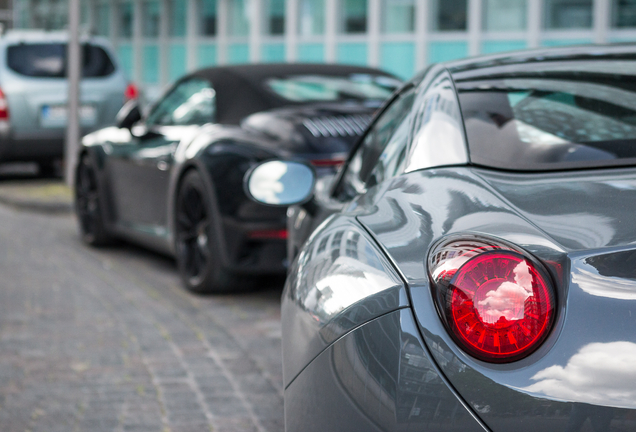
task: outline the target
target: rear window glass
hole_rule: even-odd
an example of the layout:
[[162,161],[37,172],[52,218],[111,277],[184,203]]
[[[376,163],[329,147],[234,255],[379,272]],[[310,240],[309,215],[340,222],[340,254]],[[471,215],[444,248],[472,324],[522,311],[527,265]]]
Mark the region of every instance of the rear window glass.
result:
[[[631,164],[636,163],[636,83],[633,77],[619,72],[626,70],[609,62],[605,65],[596,62],[588,67],[568,72],[566,67],[557,72],[543,71],[539,74],[518,73],[516,77],[456,83],[465,124],[472,162],[476,164],[515,170],[546,170]],[[632,70],[636,70],[636,64],[632,64]]]
[[387,76],[366,74],[354,74],[347,76],[305,75],[290,76],[282,78],[269,78],[265,83],[269,90],[290,101],[301,102],[336,101],[353,100],[363,101],[370,100],[377,100],[382,101],[388,98],[402,83],[398,80]]
[[[33,44],[24,44],[12,45],[7,48],[7,64],[10,69],[19,74],[31,77],[39,77],[58,78],[66,76],[66,44],[47,43]],[[108,76],[114,72],[115,68],[109,56],[103,48],[94,45],[84,44],[82,50],[83,76],[88,78]]]

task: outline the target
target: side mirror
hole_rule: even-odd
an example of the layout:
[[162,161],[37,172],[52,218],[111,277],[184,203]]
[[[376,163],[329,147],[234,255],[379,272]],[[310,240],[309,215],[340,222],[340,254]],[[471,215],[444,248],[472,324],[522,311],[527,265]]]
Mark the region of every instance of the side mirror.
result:
[[253,200],[262,204],[285,207],[306,202],[312,197],[316,178],[313,169],[307,165],[298,162],[273,160],[261,163],[246,173],[244,181],[244,188],[248,196]]
[[138,102],[137,100],[130,100],[122,107],[116,116],[116,123],[117,127],[122,128],[131,129],[134,124],[141,120],[142,117]]

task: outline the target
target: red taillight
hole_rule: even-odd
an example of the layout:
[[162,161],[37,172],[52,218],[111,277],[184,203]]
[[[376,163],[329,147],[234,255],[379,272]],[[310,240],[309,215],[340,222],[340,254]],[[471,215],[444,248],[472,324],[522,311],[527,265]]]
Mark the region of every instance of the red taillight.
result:
[[137,86],[131,83],[129,84],[128,84],[125,90],[124,95],[126,101],[130,100],[137,99],[139,95],[139,92]]
[[321,159],[311,160],[310,162],[313,166],[318,167],[337,167],[341,166],[344,162],[344,159],[338,158],[334,158],[336,159]]
[[286,229],[274,229],[270,230],[259,230],[251,231],[247,234],[249,239],[262,240],[286,240],[288,237],[288,233]]
[[433,276],[438,292],[438,301],[451,335],[463,350],[481,360],[500,363],[518,360],[528,355],[541,345],[551,330],[555,312],[555,298],[553,289],[547,276],[536,263],[508,247],[499,247],[491,243],[467,242],[455,242],[453,246],[465,246],[469,244],[474,248],[459,248],[457,253],[453,254],[447,245],[441,253],[437,252],[439,267],[447,267]]
[[6,97],[2,91],[1,89],[0,91],[0,121],[3,120],[8,120],[9,118],[9,114],[8,103]]

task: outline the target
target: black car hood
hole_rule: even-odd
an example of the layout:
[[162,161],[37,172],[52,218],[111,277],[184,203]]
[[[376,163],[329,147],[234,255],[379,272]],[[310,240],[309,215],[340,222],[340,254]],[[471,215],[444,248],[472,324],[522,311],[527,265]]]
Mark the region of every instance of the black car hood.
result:
[[344,157],[348,153],[370,122],[374,113],[379,107],[379,102],[367,103],[345,102],[341,103],[325,103],[275,109],[254,114],[244,119],[241,123],[241,127],[253,133],[262,134],[272,141],[278,148],[297,153],[340,154]]

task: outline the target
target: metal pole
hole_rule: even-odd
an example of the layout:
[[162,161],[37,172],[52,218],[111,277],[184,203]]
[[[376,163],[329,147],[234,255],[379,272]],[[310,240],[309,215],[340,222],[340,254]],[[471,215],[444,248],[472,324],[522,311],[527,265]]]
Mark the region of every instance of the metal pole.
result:
[[65,178],[66,184],[72,187],[74,182],[74,170],[77,160],[77,153],[80,139],[79,102],[81,71],[81,55],[79,35],[80,17],[80,0],[69,0],[69,36],[67,54],[68,99],[67,129],[64,158],[65,164]]

